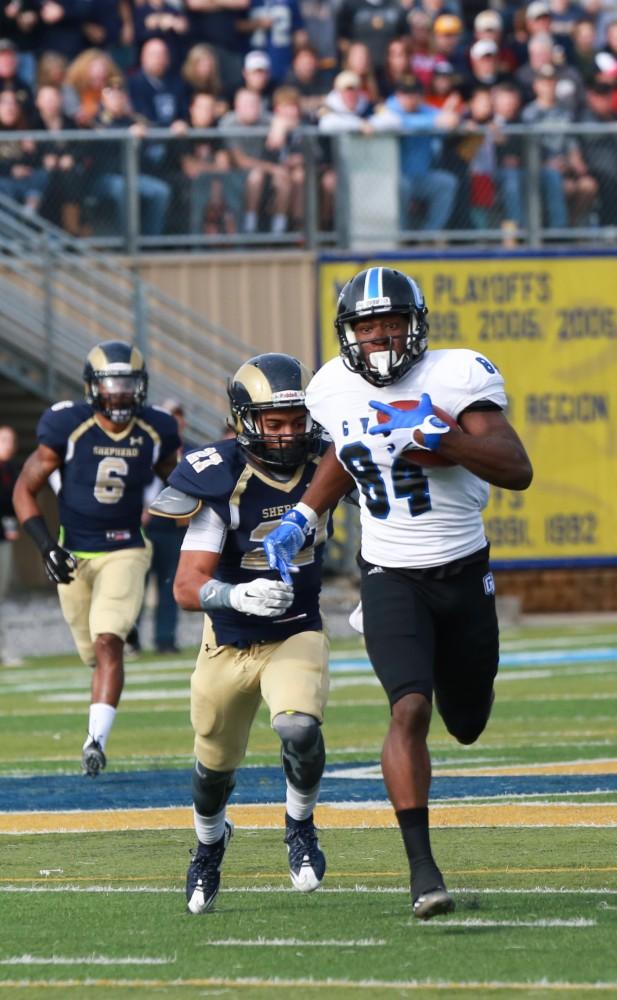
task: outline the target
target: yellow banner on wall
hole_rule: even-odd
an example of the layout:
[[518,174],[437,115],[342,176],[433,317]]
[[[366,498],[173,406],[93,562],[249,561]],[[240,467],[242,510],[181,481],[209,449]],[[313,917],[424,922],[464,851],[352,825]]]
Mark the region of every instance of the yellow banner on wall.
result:
[[519,493],[493,488],[484,519],[495,565],[551,565],[570,563],[597,565],[617,563],[617,257],[522,257],[501,259],[495,256],[486,258],[329,260],[320,265],[320,342],[322,363],[339,353],[334,325],[337,295],[344,283],[359,270],[375,264],[398,268],[418,280],[429,308],[429,348],[473,348],[496,364],[504,376],[510,405],[509,418],[524,442],[534,466],[534,480],[529,490]]

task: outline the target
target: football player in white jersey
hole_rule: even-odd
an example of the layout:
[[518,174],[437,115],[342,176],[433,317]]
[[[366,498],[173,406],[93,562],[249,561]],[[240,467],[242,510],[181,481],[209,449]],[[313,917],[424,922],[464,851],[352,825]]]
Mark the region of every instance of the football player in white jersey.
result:
[[302,499],[263,542],[270,563],[289,583],[296,569],[293,560],[320,515],[356,484],[360,493],[362,537],[360,557],[362,605],[367,652],[391,705],[391,720],[382,752],[382,769],[387,792],[395,810],[410,865],[413,913],[422,920],[453,911],[454,904],[431,852],[428,813],[431,767],[427,741],[433,698],[449,732],[462,744],[474,743],[486,726],[494,698],[493,686],[498,664],[498,633],[494,589],[482,519],[490,484],[515,491],[528,488],[533,472],[523,444],[505,417],[506,398],[502,376],[492,363],[477,351],[463,349],[427,351],[427,308],[420,288],[412,279],[395,269],[375,267],[362,271],[346,283],[339,295],[336,324],[342,354],[324,365],[308,386],[306,401],[311,414],[332,437],[333,443]]

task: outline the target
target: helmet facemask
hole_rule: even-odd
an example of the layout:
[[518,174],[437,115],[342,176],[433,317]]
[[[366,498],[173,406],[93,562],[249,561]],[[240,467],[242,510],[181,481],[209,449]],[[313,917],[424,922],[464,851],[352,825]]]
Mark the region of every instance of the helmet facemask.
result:
[[91,383],[92,406],[113,423],[118,424],[128,423],[137,412],[145,398],[145,391],[142,376],[133,374],[129,375],[111,375],[103,373],[95,373]]
[[138,349],[119,341],[107,341],[98,345],[91,350],[86,360],[83,376],[86,401],[98,412],[112,423],[119,426],[126,425],[138,412],[144,404],[147,396],[148,378],[143,358]]
[[[427,310],[420,288],[412,279],[400,272],[389,268],[375,267],[359,273],[347,282],[340,293],[335,324],[344,364],[350,370],[361,375],[365,380],[378,387],[389,385],[401,379],[421,358],[426,350],[428,329]],[[390,340],[385,349],[365,356],[363,346],[372,341],[363,340],[361,345],[357,339],[354,328],[360,321],[376,316],[399,315],[408,318],[407,330],[400,355],[392,339],[377,334],[374,339]]]
[[[300,361],[288,355],[276,353],[266,353],[252,358],[243,364],[229,382],[228,386],[231,414],[229,425],[234,429],[239,443],[246,453],[273,470],[292,472],[318,454],[321,440],[321,427],[314,423],[305,405],[305,391],[312,374]],[[284,420],[277,421],[279,425],[294,423],[294,416],[303,418],[297,425],[302,428],[291,434],[277,433],[273,426],[269,429],[263,422],[273,415],[284,416]]]
[[[411,314],[409,319],[401,353],[399,354],[394,342],[400,337],[377,335],[374,340],[387,341],[387,347],[380,351],[365,352],[364,348],[375,341],[368,338],[358,343],[352,322],[345,322],[343,335],[346,341],[346,348],[343,352],[343,359],[347,367],[363,376],[367,381],[376,386],[388,385],[400,379],[412,366],[417,361],[415,344],[417,337],[418,320],[415,314]],[[355,322],[360,322],[362,317]]]
[[263,427],[263,421],[267,414],[274,413],[281,409],[270,404],[231,408],[242,428],[237,433],[238,442],[249,454],[267,466],[282,471],[292,471],[304,464],[317,453],[322,429],[315,423],[305,408],[286,405],[283,410],[297,409],[304,412],[305,431],[289,434],[268,433]]

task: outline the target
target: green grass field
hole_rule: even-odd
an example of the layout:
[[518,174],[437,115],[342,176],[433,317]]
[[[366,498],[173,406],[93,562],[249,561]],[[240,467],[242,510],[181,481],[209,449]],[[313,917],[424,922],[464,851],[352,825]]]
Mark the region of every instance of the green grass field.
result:
[[[197,918],[185,913],[183,886],[193,835],[190,823],[191,734],[188,716],[188,682],[193,655],[164,660],[147,655],[129,666],[125,695],[110,743],[107,784],[75,777],[88,707],[88,674],[73,657],[45,658],[2,672],[0,764],[0,997],[124,998],[269,997],[477,997],[488,998],[617,996],[617,625],[568,627],[515,629],[504,633],[496,706],[487,732],[474,747],[459,747],[434,718],[431,736],[434,769],[433,846],[458,906],[454,914],[423,924],[411,918],[405,857],[383,793],[365,805],[362,789],[375,787],[378,759],[388,715],[381,689],[359,663],[361,645],[335,643],[331,699],[325,725],[329,769],[357,767],[345,784],[341,804],[323,806],[320,837],[329,862],[323,888],[308,897],[291,890],[282,840],[282,807],[234,806],[237,828],[224,862],[222,890],[213,913]],[[141,812],[127,830],[124,811],[109,813],[105,790],[137,782],[144,788],[168,772],[186,791],[171,823],[157,829],[155,813]],[[254,728],[247,765],[278,766],[278,743],[262,711]],[[352,806],[367,828],[341,828],[330,821]],[[64,781],[78,790],[78,808],[53,795]],[[78,833],[84,809],[98,828]]]

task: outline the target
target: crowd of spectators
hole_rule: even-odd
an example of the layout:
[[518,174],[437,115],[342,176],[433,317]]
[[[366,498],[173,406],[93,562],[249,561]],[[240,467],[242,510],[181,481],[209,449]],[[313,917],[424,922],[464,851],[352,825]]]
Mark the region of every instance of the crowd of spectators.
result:
[[[531,2],[439,0],[8,0],[0,11],[0,191],[77,235],[88,235],[92,225],[83,206],[103,205],[110,232],[122,233],[126,218],[126,177],[122,146],[114,138],[93,144],[49,138],[3,138],[2,133],[26,130],[123,129],[139,137],[138,185],[143,235],[283,232],[303,226],[306,153],[300,126],[317,126],[320,136],[316,154],[321,228],[332,227],[336,192],[336,168],[330,137],[345,132],[401,131],[400,160],[401,219],[403,229],[490,228],[504,221],[525,227],[527,171],[523,138],[505,127],[522,122],[540,133],[540,184],[545,224],[552,228],[617,223],[617,207],[612,169],[617,143],[614,135],[585,132],[579,137],[549,128],[554,123],[603,123],[617,120],[617,0],[535,0]],[[174,141],[147,137],[152,127],[169,129]],[[192,137],[192,128],[221,130],[208,138]]]

